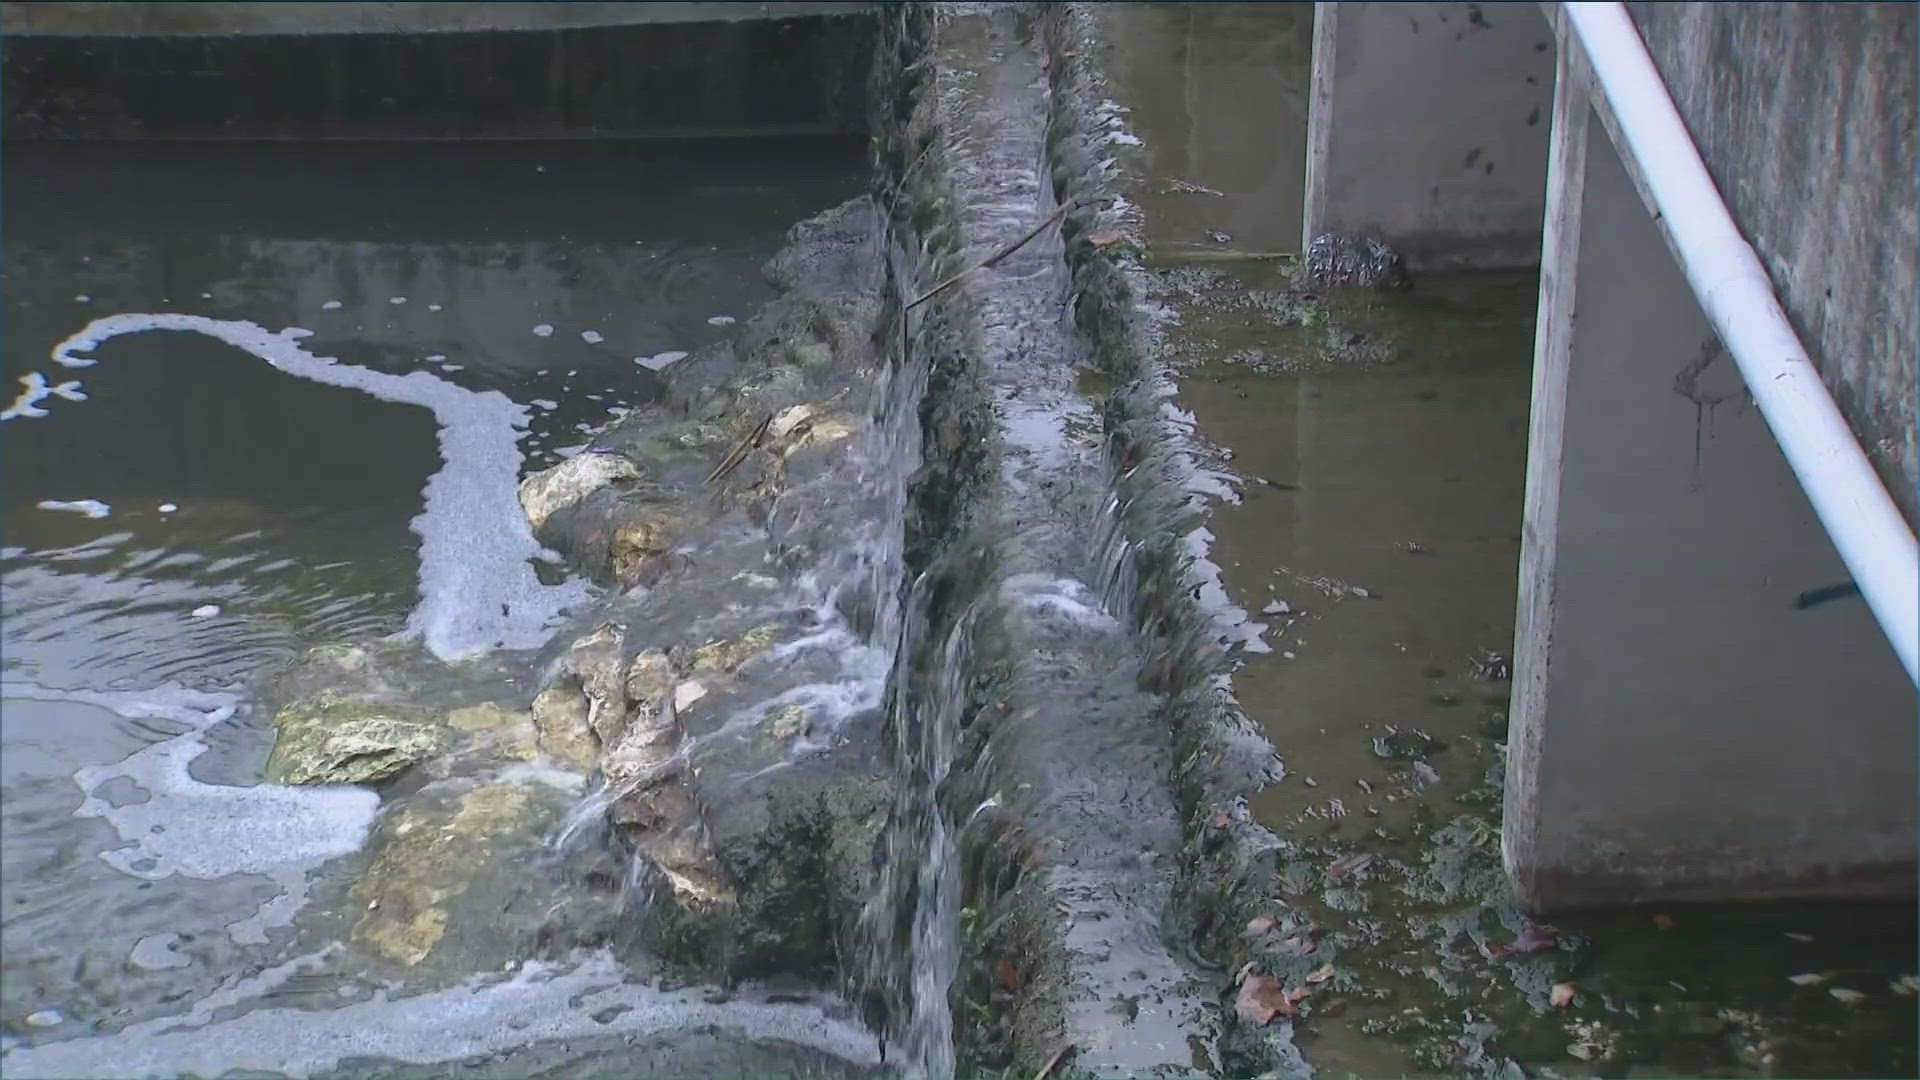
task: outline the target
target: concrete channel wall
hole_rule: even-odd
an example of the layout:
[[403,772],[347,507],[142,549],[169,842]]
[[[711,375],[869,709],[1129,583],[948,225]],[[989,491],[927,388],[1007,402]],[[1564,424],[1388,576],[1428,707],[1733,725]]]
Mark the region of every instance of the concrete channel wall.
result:
[[299,141],[608,138],[783,134],[866,134],[864,92],[873,40],[871,3],[686,3],[190,4],[9,4],[0,59],[6,139]]
[[1911,525],[1916,519],[1916,356],[1920,354],[1920,313],[1914,304],[1920,279],[1920,207],[1916,203],[1916,58],[1920,56],[1920,7],[1904,3],[1671,4],[1638,2],[1627,5],[1726,203],[1762,260],[1803,343]]

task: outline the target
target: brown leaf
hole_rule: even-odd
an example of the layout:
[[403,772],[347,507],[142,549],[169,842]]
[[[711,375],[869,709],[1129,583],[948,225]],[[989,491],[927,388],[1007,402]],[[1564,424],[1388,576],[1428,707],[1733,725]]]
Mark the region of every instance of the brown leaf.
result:
[[1125,242],[1126,238],[1124,234],[1118,231],[1110,230],[1102,230],[1090,234],[1089,241],[1094,247],[1104,249]]
[[1329,963],[1308,974],[1304,980],[1307,986],[1312,986],[1322,984],[1333,978],[1334,972],[1333,964]]
[[1513,956],[1531,955],[1553,950],[1558,947],[1558,932],[1555,928],[1539,926],[1527,919],[1522,930],[1512,943],[1488,943],[1484,950],[1489,958],[1497,959]]
[[1676,924],[1674,919],[1670,916],[1663,914],[1655,914],[1651,917],[1653,922],[1660,930],[1670,930],[1674,928]]
[[1246,935],[1251,936],[1258,936],[1272,931],[1277,926],[1277,920],[1270,916],[1262,915],[1250,920],[1246,927]]
[[1236,1013],[1243,1022],[1255,1025],[1266,1025],[1277,1017],[1291,1017],[1297,1014],[1296,1003],[1282,988],[1277,979],[1270,975],[1247,976],[1241,983],[1236,1000]]
[[1550,1005],[1555,1008],[1564,1008],[1572,1004],[1576,995],[1576,989],[1575,984],[1568,982],[1554,984],[1550,993]]
[[1326,871],[1326,877],[1330,880],[1337,880],[1366,869],[1377,858],[1371,853],[1360,852],[1348,855],[1329,865]]
[[1309,987],[1303,987],[1287,990],[1285,997],[1289,1004],[1296,1004],[1312,994],[1313,990]]
[[998,969],[999,982],[1003,989],[1010,991],[1018,990],[1019,978],[1017,966],[1011,959],[1002,959],[999,964]]

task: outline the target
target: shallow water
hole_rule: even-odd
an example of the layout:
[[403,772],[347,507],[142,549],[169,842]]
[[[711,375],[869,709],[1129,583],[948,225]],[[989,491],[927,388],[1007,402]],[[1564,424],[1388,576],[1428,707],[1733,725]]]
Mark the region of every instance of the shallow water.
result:
[[[290,1067],[302,1074],[377,1060],[431,1062],[495,1057],[529,1041],[507,1003],[478,1009],[468,1032],[413,1022],[398,1000],[417,989],[472,995],[478,954],[408,972],[368,964],[327,943],[346,934],[343,890],[363,871],[378,798],[369,790],[256,787],[273,732],[253,705],[259,681],[315,645],[407,634],[454,661],[494,643],[535,646],[589,591],[527,561],[538,553],[511,500],[518,478],[583,444],[586,430],[658,394],[657,368],[726,334],[772,293],[759,271],[793,222],[860,191],[866,170],[860,143],[759,140],[750,145],[229,148],[9,148],[4,168],[4,371],[9,401],[30,373],[73,387],[12,410],[0,431],[0,588],[4,588],[4,953],[0,1014],[13,1071],[90,1076],[141,1065],[165,1072]],[[863,1061],[871,1041],[807,1003],[709,1021],[670,995],[640,987],[593,1008],[543,989],[539,1008],[561,1036],[666,1047],[685,1026],[717,1021],[769,1046],[808,1042],[835,1060]],[[359,1004],[297,1055],[259,1060],[244,1011],[260,1003],[311,1009],[336,1001]],[[527,843],[573,799],[552,777],[533,776]],[[508,654],[452,678],[526,680],[533,660]],[[818,1063],[736,1041],[713,1062]],[[499,943],[513,965],[530,916],[507,914]],[[586,983],[619,985],[632,972],[590,973]],[[591,1068],[563,1055],[540,1067]],[[97,338],[56,352],[91,325]],[[205,1030],[167,1042],[165,1027]],[[362,1031],[392,1022],[385,1042]]]
[[[1147,172],[1138,189],[1183,405],[1241,482],[1214,510],[1211,549],[1227,598],[1267,627],[1242,655],[1233,690],[1286,761],[1288,777],[1251,800],[1258,818],[1303,848],[1280,874],[1281,900],[1319,924],[1319,952],[1340,974],[1309,1003],[1294,1038],[1323,1075],[1906,1075],[1915,1069],[1914,914],[1910,906],[1724,907],[1555,920],[1559,949],[1492,960],[1526,928],[1500,873],[1498,834],[1509,683],[1487,677],[1512,650],[1536,283],[1529,274],[1425,278],[1407,293],[1330,295],[1287,287],[1297,249],[1312,18],[1304,5],[1118,5],[1100,9],[1104,69]],[[1576,994],[1564,1009],[1550,1003],[1556,982]]]

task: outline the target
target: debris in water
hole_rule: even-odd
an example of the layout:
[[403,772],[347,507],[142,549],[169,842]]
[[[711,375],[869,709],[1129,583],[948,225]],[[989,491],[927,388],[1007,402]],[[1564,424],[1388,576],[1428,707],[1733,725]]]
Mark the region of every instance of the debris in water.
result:
[[63,1014],[54,1009],[35,1011],[24,1018],[28,1026],[43,1028],[57,1026],[65,1021]]
[[716,315],[711,317],[707,320],[708,324],[718,327],[731,325],[737,322],[736,318],[728,315]]
[[1249,975],[1242,979],[1236,1001],[1236,1013],[1243,1022],[1263,1027],[1277,1017],[1291,1017],[1297,1014],[1296,1001],[1272,975]]
[[1813,935],[1805,932],[1786,932],[1785,936],[1791,940],[1802,943],[1812,943],[1815,939]]
[[1551,989],[1549,999],[1550,1005],[1554,1008],[1565,1008],[1572,1004],[1576,996],[1576,985],[1570,982],[1555,983]]
[[1913,996],[1920,995],[1920,979],[1913,975],[1909,974],[1900,976],[1889,984],[1889,988],[1893,993],[1903,996]]
[[1336,881],[1351,875],[1362,872],[1374,862],[1377,856],[1368,852],[1359,852],[1342,857],[1328,866],[1325,876],[1331,881]]
[[1523,928],[1512,943],[1501,943],[1489,942],[1485,947],[1485,954],[1492,959],[1530,955],[1555,950],[1559,945],[1558,930],[1549,926],[1540,926],[1529,920],[1523,920]]
[[1318,785],[1317,781],[1314,778],[1310,777],[1303,777],[1303,781],[1307,787],[1317,787]]
[[554,333],[554,327],[550,324],[542,323],[533,327],[532,331],[534,335],[542,338],[549,337]]
[[1826,980],[1826,976],[1818,973],[1803,973],[1790,976],[1789,981],[1797,986],[1813,986],[1823,984]]
[[85,499],[72,501],[54,500],[42,500],[36,506],[41,509],[55,511],[78,512],[91,519],[99,519],[107,517],[110,513],[110,505],[97,500]]
[[1074,1044],[1067,1044],[1055,1052],[1046,1063],[1035,1075],[1034,1080],[1049,1080],[1061,1066],[1067,1060],[1078,1051]]
[[1164,193],[1186,193],[1207,195],[1217,197],[1225,197],[1223,192],[1189,181],[1175,178],[1169,181]]
[[195,618],[207,618],[218,616],[221,612],[221,608],[216,605],[204,605],[194,609],[190,615]]
[[1089,235],[1089,241],[1094,247],[1104,249],[1126,242],[1126,236],[1121,232],[1110,230],[1096,231]]
[[1289,603],[1283,600],[1277,600],[1268,603],[1261,609],[1261,613],[1267,615],[1282,615],[1291,613],[1292,609]]
[[1676,924],[1674,919],[1670,916],[1663,914],[1655,914],[1651,917],[1653,922],[1660,930],[1670,930],[1674,928]]
[[430,304],[427,306],[429,311],[434,312],[442,311],[442,306],[438,304]]
[[1207,233],[1208,237],[1216,243],[1223,244],[1231,242],[1232,236],[1224,231],[1212,230]]
[[1848,1006],[1855,1006],[1864,1002],[1866,998],[1865,994],[1859,991],[1845,988],[1834,987],[1829,992],[1835,999]]
[[321,306],[322,310],[335,310],[339,309],[343,306],[341,301],[337,300],[331,300],[324,302]]
[[78,303],[88,303],[91,301],[91,297],[86,294],[79,294],[74,297],[74,301]]
[[175,512],[179,509],[177,505],[172,503],[164,503],[159,505],[158,512],[165,514]]
[[580,336],[583,341],[589,344],[597,344],[604,341],[604,337],[597,331],[589,329],[581,332]]
[[1319,985],[1331,980],[1334,975],[1334,967],[1330,962],[1315,970],[1307,975],[1304,980],[1305,985],[1310,986]]
[[389,304],[397,306],[407,303],[407,298],[403,296],[395,296],[389,298]]

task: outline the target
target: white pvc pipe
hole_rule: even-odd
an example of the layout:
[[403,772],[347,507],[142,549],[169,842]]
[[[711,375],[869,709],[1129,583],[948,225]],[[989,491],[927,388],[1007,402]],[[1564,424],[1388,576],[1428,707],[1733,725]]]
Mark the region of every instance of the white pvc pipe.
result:
[[1642,180],[1642,190],[1701,306],[1736,363],[1756,403],[1835,546],[1910,677],[1920,683],[1920,548],[1836,406],[1777,300],[1765,270],[1730,215],[1626,9],[1618,2],[1569,2],[1561,9],[1587,56],[1594,83],[1614,117],[1616,147]]

